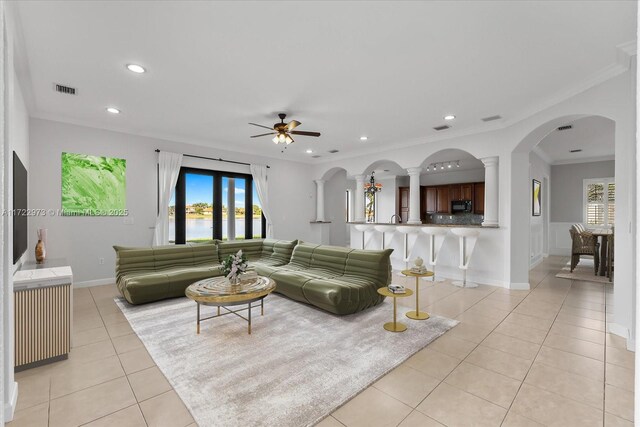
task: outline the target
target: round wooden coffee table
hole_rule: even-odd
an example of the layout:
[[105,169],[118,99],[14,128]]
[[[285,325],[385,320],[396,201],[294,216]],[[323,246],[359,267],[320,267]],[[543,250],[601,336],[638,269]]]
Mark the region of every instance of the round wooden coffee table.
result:
[[[185,292],[186,296],[197,303],[197,333],[200,334],[200,325],[201,321],[219,317],[230,314],[234,314],[248,322],[248,333],[251,334],[251,309],[257,307],[254,303],[259,301],[259,305],[261,309],[261,315],[264,315],[264,298],[272,292],[277,287],[275,281],[267,277],[261,276],[253,276],[255,277],[243,279],[237,284],[233,285],[224,277],[217,277],[201,280],[189,286]],[[200,313],[200,305],[217,306],[217,314],[209,317],[201,318]],[[248,307],[232,310],[227,307],[241,306],[246,304]],[[239,313],[245,310],[249,311],[246,318]],[[220,313],[222,307],[226,312]]]

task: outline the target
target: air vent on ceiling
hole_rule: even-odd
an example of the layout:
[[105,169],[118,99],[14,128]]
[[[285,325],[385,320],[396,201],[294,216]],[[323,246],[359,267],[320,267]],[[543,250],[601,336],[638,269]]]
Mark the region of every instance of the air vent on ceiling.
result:
[[433,127],[434,130],[439,131],[445,130],[450,128],[450,126],[446,125],[440,125],[442,126]]
[[556,129],[559,131],[569,130],[572,129],[572,125],[564,125],[566,126],[561,126]]
[[492,116],[487,117],[480,119],[483,120],[481,121],[488,122],[500,119],[503,117],[499,115],[494,115]]
[[582,152],[582,149],[574,149],[569,151],[571,152],[569,153],[577,153]]
[[328,153],[333,153],[331,154],[337,153],[340,151],[336,149],[331,149],[333,150],[329,150]]
[[54,90],[57,92],[70,95],[76,95],[77,90],[76,89],[76,88],[71,87],[62,85],[55,83],[54,86]]
[[314,155],[310,157],[314,158],[319,158],[322,156],[318,155]]

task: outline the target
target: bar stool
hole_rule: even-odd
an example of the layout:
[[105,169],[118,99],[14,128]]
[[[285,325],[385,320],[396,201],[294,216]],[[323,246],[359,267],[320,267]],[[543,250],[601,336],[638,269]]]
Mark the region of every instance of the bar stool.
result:
[[453,284],[460,287],[469,288],[474,288],[478,286],[476,283],[468,283],[466,280],[466,276],[471,256],[478,238],[480,234],[479,230],[472,228],[452,228],[450,232],[459,237],[460,261],[459,267],[463,272],[463,281],[454,281]]
[[405,263],[405,269],[408,269],[409,258],[411,254],[411,250],[409,250],[409,234],[417,234],[419,231],[419,227],[415,226],[396,226],[396,230],[404,235],[404,243],[403,260]]
[[397,226],[393,225],[376,225],[375,224],[374,229],[382,234],[382,236],[381,249],[384,250],[385,248],[385,233],[388,232],[394,232]]
[[354,226],[356,230],[362,232],[362,242],[361,249],[365,250],[365,237],[366,231],[373,229],[373,225],[371,224],[358,224]]
[[441,282],[445,280],[436,277],[436,267],[439,254],[448,232],[448,227],[437,227],[433,226],[431,227],[421,227],[421,231],[427,235],[429,239],[429,247],[430,251],[429,260],[429,264],[433,273],[432,280],[434,282]]

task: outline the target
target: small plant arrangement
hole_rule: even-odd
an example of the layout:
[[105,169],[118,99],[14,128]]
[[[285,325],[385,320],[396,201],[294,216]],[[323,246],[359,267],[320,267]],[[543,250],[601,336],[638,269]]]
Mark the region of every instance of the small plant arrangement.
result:
[[229,255],[222,263],[223,273],[232,284],[237,284],[238,282],[239,275],[243,273],[247,270],[248,265],[246,257],[240,249],[235,255]]

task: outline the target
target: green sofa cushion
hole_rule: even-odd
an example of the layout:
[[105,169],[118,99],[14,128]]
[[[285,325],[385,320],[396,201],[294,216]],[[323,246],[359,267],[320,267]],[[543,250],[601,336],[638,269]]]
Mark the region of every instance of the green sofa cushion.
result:
[[377,289],[390,283],[391,266],[390,261],[391,249],[382,251],[360,250],[294,241],[283,241],[267,239],[224,242],[215,241],[203,244],[172,245],[149,248],[128,248],[115,246],[117,287],[129,302],[136,304],[167,298],[184,296],[185,288],[198,280],[222,275],[220,260],[242,249],[258,274],[270,277],[276,281],[276,291],[292,299],[310,304],[336,314],[350,314],[366,309],[380,303],[385,298],[377,294]]

